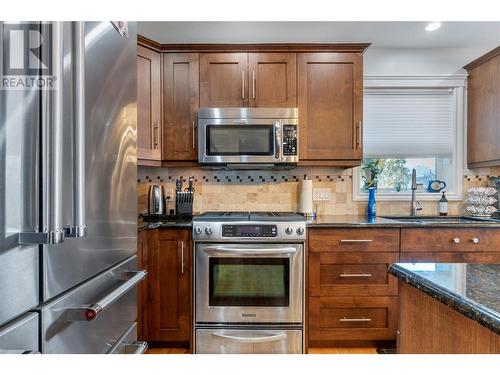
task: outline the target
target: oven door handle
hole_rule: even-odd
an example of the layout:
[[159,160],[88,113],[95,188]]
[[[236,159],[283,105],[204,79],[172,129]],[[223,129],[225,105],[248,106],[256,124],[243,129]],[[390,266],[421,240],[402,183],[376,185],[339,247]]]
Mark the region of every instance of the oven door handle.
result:
[[294,254],[298,251],[293,247],[275,248],[260,248],[256,249],[240,248],[233,247],[215,246],[208,246],[203,248],[203,251],[210,254],[221,254],[219,255],[228,254],[238,255],[240,256],[265,255],[269,256],[276,255],[289,255]]
[[287,338],[287,334],[283,333],[275,335],[255,337],[245,337],[229,335],[226,335],[218,333],[212,333],[212,336],[224,339],[241,342],[242,343],[262,343],[280,341]]

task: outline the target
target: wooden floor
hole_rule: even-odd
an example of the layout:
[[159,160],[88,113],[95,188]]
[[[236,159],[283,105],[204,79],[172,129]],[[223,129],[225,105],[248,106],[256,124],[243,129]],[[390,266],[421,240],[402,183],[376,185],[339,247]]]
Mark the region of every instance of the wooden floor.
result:
[[[376,348],[309,348],[309,354],[377,354]],[[189,349],[165,348],[152,348],[147,350],[146,354],[189,354]]]

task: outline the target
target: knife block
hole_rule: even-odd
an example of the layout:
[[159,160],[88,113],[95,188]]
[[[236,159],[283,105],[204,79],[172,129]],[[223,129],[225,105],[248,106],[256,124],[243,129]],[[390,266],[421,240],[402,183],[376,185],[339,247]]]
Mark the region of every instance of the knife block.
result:
[[192,215],[193,213],[193,208],[194,192],[187,191],[181,192],[183,191],[177,191],[176,196],[176,214],[179,215]]

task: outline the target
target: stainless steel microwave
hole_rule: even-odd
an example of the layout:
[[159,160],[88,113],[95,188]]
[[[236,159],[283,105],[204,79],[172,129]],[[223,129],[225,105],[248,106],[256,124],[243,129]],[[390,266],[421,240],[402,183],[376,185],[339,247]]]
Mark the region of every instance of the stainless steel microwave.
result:
[[198,113],[199,163],[206,166],[233,168],[295,167],[298,161],[298,108],[201,108]]

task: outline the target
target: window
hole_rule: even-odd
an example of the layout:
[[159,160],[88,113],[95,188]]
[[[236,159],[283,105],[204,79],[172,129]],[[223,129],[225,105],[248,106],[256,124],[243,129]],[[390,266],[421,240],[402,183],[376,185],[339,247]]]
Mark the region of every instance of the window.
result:
[[442,194],[428,191],[429,181],[440,180],[446,183],[445,190],[449,199],[461,199],[461,183],[463,168],[463,86],[453,87],[427,84],[423,81],[419,82],[420,87],[404,87],[404,82],[395,83],[391,80],[391,86],[377,87],[367,87],[365,77],[363,139],[364,159],[361,167],[353,172],[354,200],[362,200],[367,198],[367,181],[371,180],[371,171],[377,168],[377,195],[379,200],[407,200],[411,192],[411,170],[416,169],[418,189],[418,200],[438,200]]

